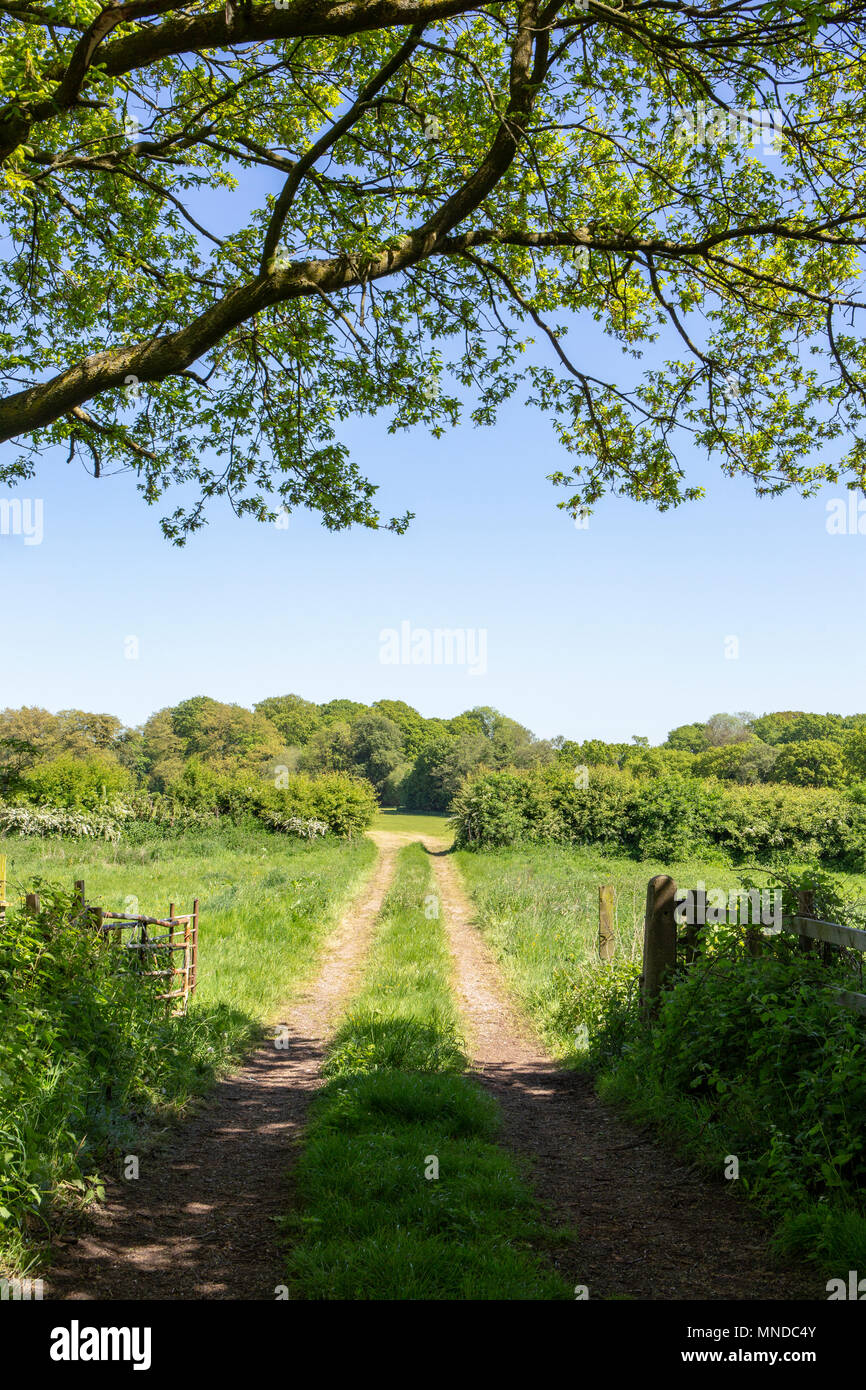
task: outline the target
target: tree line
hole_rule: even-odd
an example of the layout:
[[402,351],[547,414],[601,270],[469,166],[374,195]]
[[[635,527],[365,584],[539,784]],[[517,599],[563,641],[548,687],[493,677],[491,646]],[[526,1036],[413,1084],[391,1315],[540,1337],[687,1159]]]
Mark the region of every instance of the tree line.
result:
[[594,739],[540,738],[516,720],[490,707],[480,705],[449,718],[427,717],[402,700],[380,700],[370,704],[339,698],[321,704],[293,694],[265,698],[251,709],[199,696],[157,711],[141,726],[129,727],[113,714],[25,707],[0,711],[0,795],[8,799],[72,806],[117,799],[136,791],[165,794],[198,769],[284,784],[297,775],[346,772],[368,780],[383,805],[447,812],[466,779],[481,772],[533,769],[563,762],[575,769],[608,766],[645,778],[680,772],[742,784],[772,783],[845,789],[858,800],[866,777],[866,714],[846,715],[789,710],[762,714],[719,714],[672,729],[663,743],[653,746],[645,736],[634,735],[629,743]]

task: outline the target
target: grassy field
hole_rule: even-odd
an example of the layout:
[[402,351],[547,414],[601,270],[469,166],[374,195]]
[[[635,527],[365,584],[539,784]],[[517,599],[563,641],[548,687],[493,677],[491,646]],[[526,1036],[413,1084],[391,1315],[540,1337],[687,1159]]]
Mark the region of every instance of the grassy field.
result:
[[195,897],[200,899],[200,934],[198,982],[193,1009],[225,1002],[248,1019],[251,1030],[267,1022],[311,971],[322,938],[375,860],[375,849],[367,839],[309,843],[263,830],[225,826],[218,831],[154,840],[139,846],[78,840],[5,840],[10,893],[28,890],[37,878],[57,882],[70,890],[75,879],[85,879],[88,901],[116,911],[133,911],[155,916],[166,913],[172,900],[178,912],[190,911]]
[[495,1141],[499,1127],[498,1108],[475,1081],[461,1074],[466,1065],[450,982],[451,962],[441,923],[426,916],[423,901],[431,886],[431,865],[420,845],[402,850],[396,880],[383,909],[363,985],[336,1033],[325,1068],[328,1083],[315,1103],[310,1130],[295,1174],[299,1206],[286,1221],[288,1278],[292,1296],[311,1299],[566,1299],[573,1294],[536,1251],[537,1244],[552,1239],[543,1229],[530,1192],[514,1162]]
[[[562,1058],[580,1054],[572,1025],[573,1001],[584,968],[597,960],[598,887],[606,882],[615,884],[616,955],[641,963],[646,884],[655,873],[669,873],[681,887],[692,887],[702,880],[707,889],[722,888],[729,891],[738,885],[740,872],[724,860],[696,859],[661,864],[612,856],[588,849],[535,846],[478,852],[461,851],[455,856],[478,911],[478,920],[518,1000],[531,1013],[551,1049]],[[852,897],[866,897],[866,875],[840,874],[836,876]],[[766,875],[753,874],[757,883],[766,882]]]
[[[23,1273],[37,1266],[47,1253],[40,1239],[55,1229],[68,1206],[100,1196],[100,1179],[125,1151],[143,1152],[166,1123],[182,1114],[192,1097],[204,1093],[262,1037],[263,1028],[313,971],[323,938],[376,859],[370,840],[307,843],[266,832],[222,828],[219,832],[153,840],[139,847],[88,841],[5,841],[10,896],[40,885],[46,918],[29,928],[13,909],[4,928],[2,951],[11,993],[4,1000],[4,1014],[15,1022],[0,1037],[0,1272]],[[179,912],[190,908],[196,895],[201,903],[198,987],[185,1018],[173,1018],[137,984],[117,999],[115,973],[78,927],[65,937],[50,920],[51,882],[71,891],[73,879],[85,879],[88,901],[111,909],[161,916],[173,899]]]
[[393,809],[384,809],[375,818],[371,828],[415,835],[433,835],[442,838],[450,844],[453,839],[453,834],[448,824],[449,817],[446,813],[409,814]]

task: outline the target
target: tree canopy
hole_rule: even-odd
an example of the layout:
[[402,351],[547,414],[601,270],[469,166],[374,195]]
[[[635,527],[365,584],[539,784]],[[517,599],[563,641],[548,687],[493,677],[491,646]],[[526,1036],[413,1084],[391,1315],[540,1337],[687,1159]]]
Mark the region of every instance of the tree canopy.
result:
[[[863,485],[866,357],[856,330],[864,217],[863,0],[806,6],[731,0],[699,7],[682,0],[516,0],[512,3],[450,0],[230,0],[215,7],[200,0],[0,0],[0,148],[4,226],[1,439],[19,443],[0,465],[0,482],[28,480],[43,450],[60,445],[96,475],[131,468],[150,504],[180,484],[182,500],[161,522],[177,544],[202,524],[214,496],[261,520],[306,505],[332,530],[355,524],[404,530],[411,514],[385,519],[342,434],[349,416],[383,414],[391,431],[425,425],[437,435],[464,416],[486,426],[517,392],[547,416],[564,452],[550,475],[575,515],[610,490],[666,508],[702,495],[680,462],[688,442],[769,494],[795,487],[807,494],[828,479]],[[624,352],[621,374],[598,375],[598,339],[607,333]],[[741,135],[771,119],[776,152]],[[265,179],[257,207],[245,196],[254,172]],[[654,341],[651,364],[633,365]]]
[[282,786],[296,774],[348,773],[369,781],[383,804],[435,811],[449,810],[464,784],[482,772],[520,771],[558,764],[571,776],[599,767],[624,771],[638,779],[691,776],[745,784],[776,783],[818,787],[846,787],[848,794],[866,800],[866,715],[780,711],[761,715],[723,713],[673,729],[664,745],[652,746],[643,738],[617,743],[596,739],[539,738],[519,722],[492,707],[478,706],[449,718],[427,717],[402,700],[384,699],[369,705],[341,697],[319,705],[295,693],[260,700],[253,710],[200,695],[155,712],[140,728],[125,728],[116,716],[69,709],[56,714],[34,707],[0,710],[0,795],[71,806],[83,797],[88,805],[134,788],[156,795],[224,774]]

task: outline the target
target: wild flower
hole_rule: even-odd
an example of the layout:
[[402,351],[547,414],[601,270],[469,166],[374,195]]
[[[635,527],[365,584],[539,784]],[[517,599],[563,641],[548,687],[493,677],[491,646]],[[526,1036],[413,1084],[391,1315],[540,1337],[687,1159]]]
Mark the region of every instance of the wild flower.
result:
[[129,814],[128,808],[119,804],[102,811],[82,811],[56,807],[40,807],[0,805],[0,835],[16,834],[20,837],[55,835],[109,840],[114,843],[120,838],[121,823]]

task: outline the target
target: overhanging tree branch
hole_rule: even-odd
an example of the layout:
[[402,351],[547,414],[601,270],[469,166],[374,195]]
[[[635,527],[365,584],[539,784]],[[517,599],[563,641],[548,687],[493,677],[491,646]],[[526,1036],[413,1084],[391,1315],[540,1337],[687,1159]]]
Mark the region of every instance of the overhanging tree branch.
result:
[[[35,453],[75,436],[110,462],[139,457],[141,486],[149,502],[174,483],[196,486],[201,500],[164,523],[172,540],[201,525],[204,500],[224,494],[242,511],[265,516],[269,489],[294,505],[322,506],[325,524],[377,524],[370,485],[353,466],[338,431],[348,415],[385,413],[391,430],[426,425],[436,434],[461,417],[461,390],[473,393],[472,418],[486,425],[516,391],[547,414],[573,464],[554,474],[583,506],[609,486],[666,506],[692,495],[675,456],[680,432],[764,489],[807,487],[843,466],[859,477],[860,434],[866,435],[866,344],[837,324],[862,312],[858,259],[866,240],[866,169],[859,136],[865,111],[857,73],[866,34],[866,0],[838,9],[815,48],[808,15],[764,19],[752,0],[732,0],[714,10],[675,0],[447,3],[430,0],[319,0],[206,8],[157,1],[104,6],[89,25],[57,30],[36,6],[0,3],[0,82],[16,95],[0,116],[8,158],[1,173],[8,255],[0,264],[5,394],[0,394],[0,438],[20,440],[25,454],[0,465],[0,482],[27,476]],[[595,348],[587,333],[604,332],[634,360],[657,334],[665,349],[634,387],[590,376]],[[774,156],[737,147],[737,113],[771,111],[784,104],[785,150]],[[720,408],[717,379],[722,369],[750,376],[748,398]],[[682,116],[703,101],[722,133],[709,140]],[[132,419],[123,388],[134,377],[147,403]],[[532,328],[542,329],[554,352],[534,360]],[[574,274],[576,253],[591,256],[591,273]],[[810,458],[830,446],[847,462]]]

